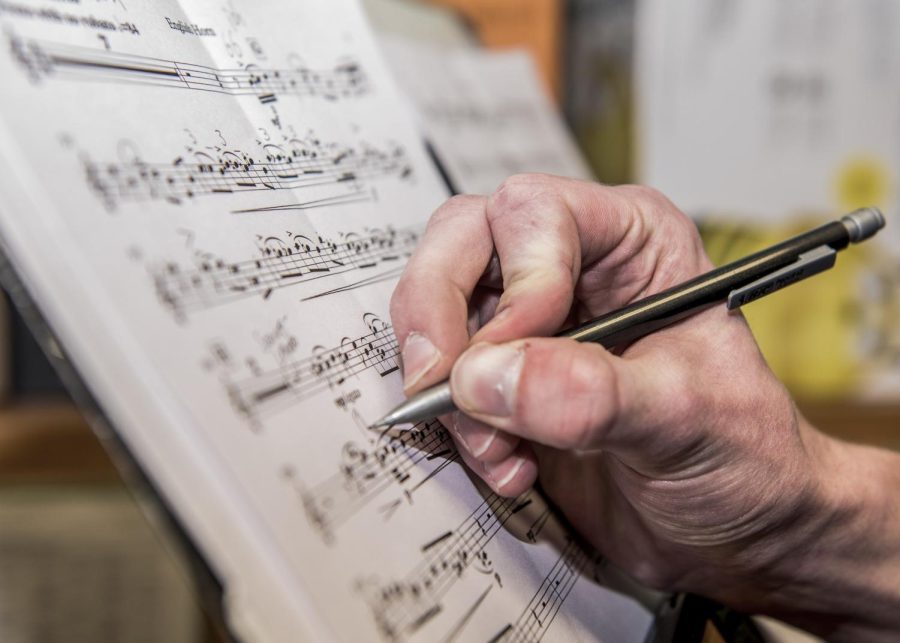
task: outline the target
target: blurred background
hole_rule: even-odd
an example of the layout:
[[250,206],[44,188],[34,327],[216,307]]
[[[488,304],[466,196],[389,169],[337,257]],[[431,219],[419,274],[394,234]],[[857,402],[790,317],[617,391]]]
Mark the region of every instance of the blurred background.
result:
[[[712,260],[719,265],[860,206],[883,207],[889,224],[878,239],[840,255],[835,270],[746,307],[745,312],[771,366],[794,393],[804,413],[823,430],[849,440],[900,449],[900,70],[900,3],[893,0],[473,0],[365,0],[364,4],[391,64],[450,183],[464,193],[489,190],[506,175],[521,171],[550,171],[611,183],[638,182],[658,187],[697,221]],[[224,636],[200,608],[198,593],[203,589],[180,542],[152,528],[17,312],[6,302],[0,314],[0,641],[218,641]]]

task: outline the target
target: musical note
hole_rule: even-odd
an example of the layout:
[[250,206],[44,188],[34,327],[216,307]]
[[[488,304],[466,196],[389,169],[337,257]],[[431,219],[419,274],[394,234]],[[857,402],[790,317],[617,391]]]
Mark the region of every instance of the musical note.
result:
[[492,493],[454,530],[442,533],[421,547],[422,561],[401,580],[387,583],[376,583],[370,580],[358,582],[358,588],[366,598],[380,633],[388,640],[400,640],[414,633],[442,611],[441,599],[450,591],[460,577],[472,566],[484,573],[494,575],[493,567],[485,548],[511,517],[528,505],[533,491],[529,490],[517,498],[504,498]]
[[272,369],[257,369],[251,376],[233,381],[226,380],[225,385],[233,407],[256,428],[260,414],[281,410],[308,398],[338,386],[370,369],[384,377],[399,370],[398,358],[399,350],[392,326],[383,322],[375,315],[368,313],[364,316],[364,322],[370,332],[357,338],[344,338],[337,347],[314,346],[311,356],[297,360],[285,361]]
[[115,210],[122,202],[139,202],[162,200],[178,205],[203,196],[251,192],[306,189],[321,186],[345,186],[352,192],[358,192],[362,184],[372,179],[391,176],[407,180],[413,173],[404,149],[392,144],[382,149],[366,144],[351,147],[332,142],[324,142],[311,132],[303,138],[289,137],[281,144],[257,141],[257,154],[224,145],[215,145],[198,148],[189,145],[189,156],[179,156],[169,163],[147,162],[141,157],[133,143],[123,141],[120,147],[121,160],[96,163],[83,154],[82,161],[87,183],[110,211]]
[[[352,442],[345,445],[338,473],[310,488],[297,488],[309,521],[329,545],[335,542],[334,530],[389,489],[401,487],[406,504],[412,503],[412,495],[459,457],[448,433],[438,421],[418,423],[414,428],[389,437],[370,449],[362,449]],[[432,461],[440,461],[426,476],[416,475],[428,471],[420,466]],[[390,502],[384,517],[389,518],[397,506]]]
[[[0,233],[25,285],[34,284],[50,324],[62,328],[68,343],[94,346],[82,371],[102,407],[134,409],[144,421],[122,421],[115,426],[187,525],[199,553],[210,558],[230,587],[248,587],[234,613],[262,639],[416,640],[485,641],[508,623],[510,630],[533,627],[551,637],[592,639],[591,627],[611,618],[610,631],[635,631],[644,623],[625,612],[633,602],[607,599],[607,588],[578,583],[553,620],[553,593],[527,607],[565,544],[566,526],[540,501],[538,490],[513,501],[490,493],[465,465],[453,433],[434,420],[401,430],[372,431],[368,423],[396,403],[402,385],[398,343],[387,315],[389,291],[423,236],[429,214],[451,191],[435,166],[442,146],[425,146],[407,97],[400,95],[361,5],[355,0],[316,2],[131,2],[119,0],[0,2],[0,61],[5,91],[0,102],[0,152],[8,178],[0,195]],[[457,109],[467,95],[433,118],[486,132],[504,123],[528,130],[525,109]],[[455,140],[475,161],[480,149],[502,159],[520,147],[487,143],[488,135]],[[212,525],[244,525],[223,541]],[[240,543],[240,556],[219,556],[231,541]],[[533,150],[536,127],[516,140]]]
[[380,266],[401,267],[411,254],[420,236],[421,226],[397,230],[389,226],[383,229],[365,229],[361,234],[353,232],[342,233],[335,239],[319,235],[309,236],[297,233],[259,237],[257,257],[230,261],[203,253],[195,257],[195,267],[184,268],[173,262],[152,268],[151,274],[158,297],[163,304],[172,310],[178,320],[184,319],[187,314],[251,296],[269,297],[273,290],[321,280],[351,272],[375,270]]
[[302,67],[283,69],[262,69],[254,65],[247,65],[239,69],[220,69],[208,66],[125,53],[30,39],[26,41],[10,33],[9,42],[14,58],[35,83],[47,79],[89,80],[158,86],[221,93],[236,96],[256,96],[262,104],[272,103],[281,95],[317,97],[332,101],[363,96],[372,91],[368,77],[359,62],[351,60],[342,61],[327,69],[313,69]]
[[543,638],[578,579],[592,559],[576,541],[569,539],[561,554],[546,576],[528,604],[514,624],[508,624],[490,639],[490,643],[502,641],[506,643],[536,643]]

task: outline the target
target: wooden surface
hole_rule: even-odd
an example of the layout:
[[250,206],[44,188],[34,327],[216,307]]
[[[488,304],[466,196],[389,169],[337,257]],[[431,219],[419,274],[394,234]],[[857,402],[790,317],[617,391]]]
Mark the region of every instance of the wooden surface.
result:
[[40,400],[0,409],[0,483],[46,482],[65,481],[74,483],[115,481],[119,477],[107,455],[76,408],[66,400]]
[[870,404],[858,402],[845,402],[799,401],[798,405],[805,416],[810,422],[824,432],[848,441],[884,447],[900,451],[900,402]]
[[[45,400],[0,408],[0,486],[42,485],[42,487],[81,490],[104,488],[118,488],[122,482],[112,462],[78,410],[67,400]],[[230,640],[222,628],[222,624],[212,620],[198,605],[201,627],[197,634],[197,643],[226,643]],[[173,547],[167,547],[168,554],[175,556],[174,561],[187,572],[187,567]],[[157,537],[165,538],[165,534],[157,533]]]

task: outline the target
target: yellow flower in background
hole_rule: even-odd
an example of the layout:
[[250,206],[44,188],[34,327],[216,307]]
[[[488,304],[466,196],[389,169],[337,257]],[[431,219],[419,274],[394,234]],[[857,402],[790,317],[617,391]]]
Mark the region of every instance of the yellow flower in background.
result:
[[[856,246],[851,251],[840,253],[832,270],[748,305],[743,311],[771,368],[796,396],[808,399],[833,399],[853,396],[869,371],[873,368],[872,357],[861,350],[860,339],[865,331],[866,309],[876,302],[867,302],[860,292],[860,278],[870,270],[873,258],[868,247]],[[707,250],[714,263],[722,265],[818,225],[824,221],[807,218],[790,223],[767,225],[708,220],[700,226]]]
[[892,196],[892,189],[889,168],[888,164],[873,156],[859,156],[850,159],[841,167],[836,176],[836,194],[837,202],[842,210],[848,211],[863,207],[875,206],[885,209]]

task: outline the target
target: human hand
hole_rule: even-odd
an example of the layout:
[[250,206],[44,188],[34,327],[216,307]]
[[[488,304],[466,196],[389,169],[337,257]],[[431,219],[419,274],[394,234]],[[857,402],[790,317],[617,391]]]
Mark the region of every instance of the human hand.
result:
[[[798,413],[789,395],[766,365],[742,316],[719,305],[616,351],[551,336],[563,326],[594,317],[694,277],[711,268],[694,225],[674,205],[653,190],[631,186],[613,188],[543,175],[511,177],[490,197],[455,197],[438,209],[398,285],[390,311],[402,350],[406,392],[412,393],[450,377],[455,404],[463,411],[444,418],[468,466],[499,494],[518,495],[539,479],[543,488],[573,525],[611,560],[649,586],[702,593],[745,610],[778,614],[836,636],[859,632],[858,610],[872,613],[874,602],[854,610],[844,601],[824,600],[816,588],[845,582],[858,552],[847,552],[848,539],[864,539],[874,526],[892,525],[894,541],[900,540],[900,518],[863,479],[878,475],[898,486],[896,456],[837,443],[814,430]],[[894,575],[875,574],[883,592],[897,599],[900,558],[896,545],[872,542],[872,560],[892,561]],[[882,628],[899,625],[876,609],[866,622]]]

